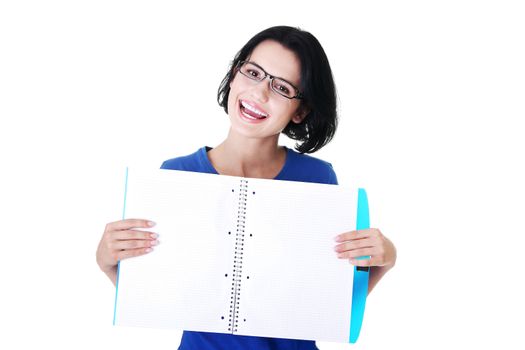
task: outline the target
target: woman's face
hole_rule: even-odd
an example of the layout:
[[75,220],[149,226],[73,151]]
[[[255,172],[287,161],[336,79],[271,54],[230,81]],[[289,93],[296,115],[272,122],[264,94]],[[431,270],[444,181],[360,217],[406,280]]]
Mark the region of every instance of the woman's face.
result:
[[[280,95],[271,88],[269,77],[259,82],[252,80],[238,72],[230,84],[230,91],[228,101],[228,111],[233,131],[251,138],[277,137],[290,121],[300,123],[305,116],[299,113],[300,99],[289,99]],[[251,54],[246,60],[255,63],[266,71],[270,75],[281,78],[291,83],[296,87],[300,87],[300,63],[295,53],[275,41],[267,40],[257,45]]]

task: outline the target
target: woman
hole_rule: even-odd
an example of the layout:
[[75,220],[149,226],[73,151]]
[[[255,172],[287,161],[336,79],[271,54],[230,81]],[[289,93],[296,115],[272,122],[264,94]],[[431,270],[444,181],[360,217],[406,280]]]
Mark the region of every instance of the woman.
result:
[[[231,127],[225,140],[215,148],[203,147],[193,154],[164,161],[162,168],[246,177],[337,184],[337,179],[331,164],[307,155],[321,148],[331,140],[335,132],[337,123],[335,88],[328,60],[321,46],[315,37],[309,33],[296,28],[281,26],[267,29],[254,36],[237,54],[229,71],[221,83],[218,94],[218,101],[229,116]],[[118,260],[150,253],[157,242],[157,234],[135,229],[152,227],[155,223],[140,219],[128,219],[107,224],[97,251],[97,263],[115,285]],[[358,266],[370,266],[369,292],[386,272],[394,266],[396,258],[395,247],[377,228],[343,233],[336,238],[334,258],[348,259],[351,264]],[[313,341],[240,336],[224,334],[185,331],[179,349],[317,349]],[[281,132],[298,141],[296,148],[299,153],[277,144]],[[370,259],[356,260],[359,256],[370,256]]]

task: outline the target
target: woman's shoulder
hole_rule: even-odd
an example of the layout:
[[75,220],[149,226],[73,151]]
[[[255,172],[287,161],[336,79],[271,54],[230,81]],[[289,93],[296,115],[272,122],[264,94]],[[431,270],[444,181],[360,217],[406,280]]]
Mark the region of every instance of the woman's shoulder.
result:
[[294,160],[302,165],[308,166],[312,166],[326,168],[332,168],[332,164],[329,162],[311,155],[310,154],[300,153],[292,149],[288,149],[288,153],[292,158],[296,158]]
[[322,159],[306,154],[297,152],[291,149],[288,149],[288,153],[289,160],[287,163],[287,167],[286,171],[283,175],[288,178],[293,178],[299,181],[322,183],[331,184],[337,184],[337,178],[335,172],[331,163]]
[[177,170],[199,172],[215,173],[215,172],[208,159],[206,155],[207,147],[203,146],[196,151],[192,153],[187,155],[169,159],[163,162],[161,166],[161,169]]

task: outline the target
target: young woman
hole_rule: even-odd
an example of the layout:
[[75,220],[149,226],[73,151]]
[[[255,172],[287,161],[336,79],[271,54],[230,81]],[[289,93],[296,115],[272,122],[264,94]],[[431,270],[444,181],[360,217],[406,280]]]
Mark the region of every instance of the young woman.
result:
[[[337,184],[337,178],[331,164],[305,154],[314,152],[329,142],[335,133],[337,124],[335,88],[329,63],[324,51],[320,44],[312,34],[296,28],[280,26],[267,29],[254,36],[236,55],[229,70],[218,89],[218,101],[229,116],[231,127],[225,140],[215,148],[203,147],[193,154],[165,161],[161,168],[246,177]],[[124,259],[149,253],[157,243],[157,234],[135,229],[152,227],[154,223],[141,219],[127,219],[107,224],[97,251],[97,263],[115,285],[118,260]],[[348,259],[351,264],[358,266],[370,266],[369,293],[387,271],[394,266],[396,258],[395,246],[377,229],[368,229],[340,234],[334,243],[334,259]],[[311,341],[241,336],[224,334],[184,331],[179,349],[316,349],[315,342]],[[297,152],[277,144],[281,132],[297,141]],[[371,256],[366,260],[355,260],[361,256]]]

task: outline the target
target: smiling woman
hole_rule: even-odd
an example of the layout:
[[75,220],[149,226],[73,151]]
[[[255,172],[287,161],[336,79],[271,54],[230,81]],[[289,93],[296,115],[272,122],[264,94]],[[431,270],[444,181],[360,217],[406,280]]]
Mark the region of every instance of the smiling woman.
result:
[[[337,177],[330,163],[305,154],[317,151],[331,140],[337,127],[336,96],[334,83],[330,66],[323,48],[312,34],[294,27],[279,26],[264,30],[248,41],[235,57],[219,88],[218,103],[229,116],[231,126],[225,140],[214,148],[205,146],[192,154],[167,160],[161,168],[245,177],[333,184],[337,184]],[[115,284],[118,260],[154,252],[157,237],[154,233],[136,229],[151,228],[155,224],[143,218],[122,220],[107,225],[97,251],[97,262],[101,268]],[[341,233],[334,243],[334,259],[347,259],[354,265],[371,267],[369,290],[373,288],[379,279],[396,263],[396,251],[394,246],[377,228]],[[237,335],[184,331],[180,349],[317,349],[314,341],[241,336]],[[278,144],[281,133],[297,141],[296,152]],[[370,260],[356,260],[359,256],[371,256]]]
[[[256,137],[269,144],[277,144],[277,139],[285,127],[291,123],[299,124],[305,119],[307,108],[301,108],[301,100],[295,98],[296,95],[294,85],[300,85],[300,63],[295,53],[274,40],[265,40],[256,47],[250,57],[250,62],[238,62],[236,70],[229,85],[230,89],[228,96],[228,109],[232,127],[231,132],[239,133],[247,137]],[[275,75],[269,75],[262,67],[265,67]],[[267,76],[271,81],[266,81]]]
[[[228,72],[221,83],[218,94],[218,101],[227,114],[231,108],[229,98],[232,87],[238,72],[253,79],[251,86],[257,86],[268,77],[271,81],[262,87],[271,87],[273,93],[269,96],[273,99],[267,103],[281,103],[295,109],[294,113],[300,117],[293,120],[285,126],[283,133],[289,137],[300,142],[295,146],[300,153],[311,153],[317,151],[329,142],[334,135],[337,125],[337,110],[335,86],[329,62],[321,45],[313,35],[305,31],[295,28],[281,26],[270,28],[259,33],[249,40],[236,55]],[[281,92],[290,84],[294,91]],[[250,88],[248,83],[245,88]]]

